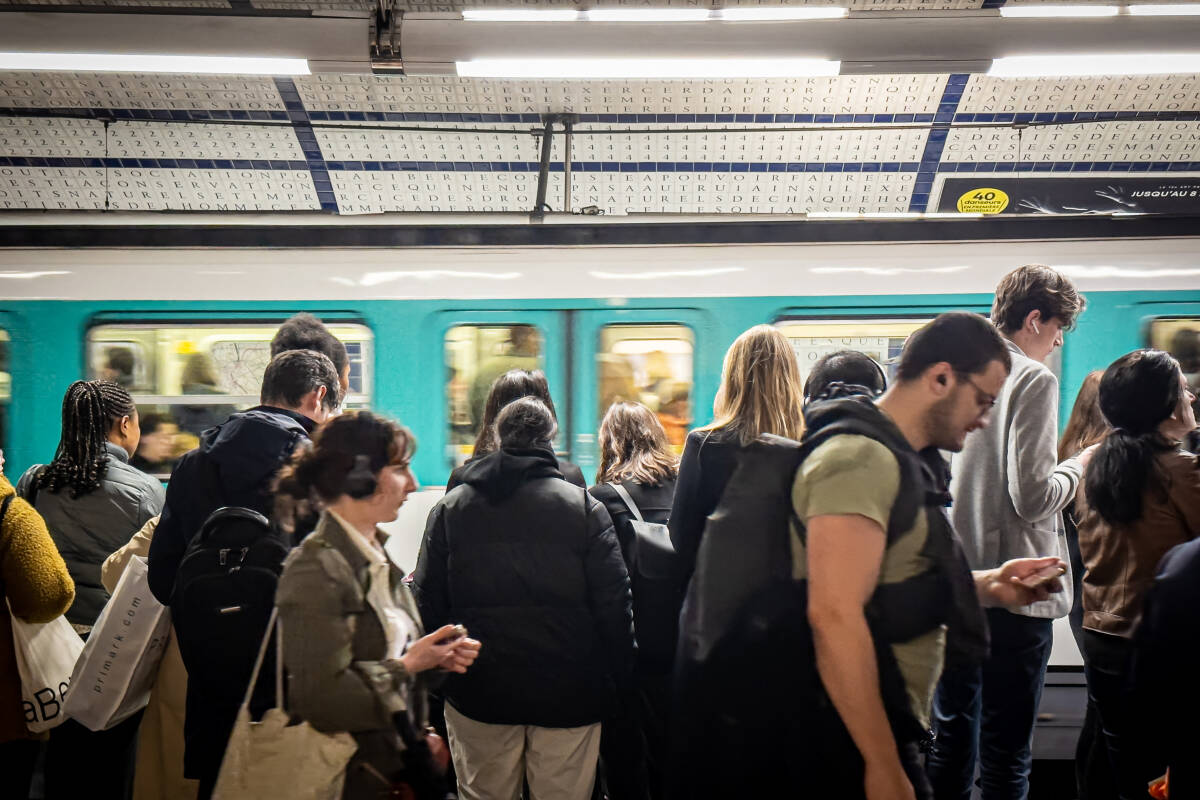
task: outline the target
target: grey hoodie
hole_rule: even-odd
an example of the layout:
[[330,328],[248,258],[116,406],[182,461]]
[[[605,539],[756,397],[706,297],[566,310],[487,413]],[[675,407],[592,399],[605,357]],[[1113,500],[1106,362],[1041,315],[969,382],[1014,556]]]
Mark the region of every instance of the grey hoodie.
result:
[[[1082,475],[1082,465],[1076,458],[1057,463],[1057,427],[1058,381],[1048,368],[1026,356],[1013,342],[1005,341],[1012,355],[1012,370],[997,399],[988,428],[969,434],[963,451],[951,458],[952,519],[972,569],[990,569],[1014,558],[1057,555],[1070,565],[1061,512],[1073,500]],[[1072,603],[1072,584],[1069,573],[1063,578],[1064,590],[1045,601],[1009,610],[1027,616],[1051,619],[1067,615]]]

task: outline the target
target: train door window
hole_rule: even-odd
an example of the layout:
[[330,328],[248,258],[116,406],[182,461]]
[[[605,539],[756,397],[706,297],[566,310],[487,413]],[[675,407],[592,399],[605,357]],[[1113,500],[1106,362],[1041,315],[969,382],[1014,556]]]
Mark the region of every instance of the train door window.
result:
[[842,350],[857,350],[871,357],[885,369],[889,383],[894,379],[897,361],[907,337],[927,322],[927,318],[906,319],[829,319],[823,320],[795,319],[781,320],[775,324],[790,342],[798,361],[802,382],[806,380],[812,368],[821,357]]
[[599,346],[596,354],[598,413],[598,422],[612,403],[623,401],[641,402],[656,414],[666,430],[669,442],[677,451],[681,450],[693,417],[693,366],[694,334],[688,326],[675,324],[612,324],[601,327]]
[[12,394],[11,353],[11,340],[7,331],[0,329],[0,452],[8,446],[7,437],[8,425]]
[[495,379],[509,370],[518,369],[532,370],[544,369],[545,359],[543,334],[536,325],[522,324],[490,325],[469,324],[450,327],[444,338],[446,417],[449,425],[448,438],[454,462],[460,464],[471,456],[478,427],[482,420],[489,390]]
[[[88,331],[87,356],[90,377],[111,380],[128,388],[138,406],[144,440],[134,458],[138,465],[156,475],[168,475],[181,454],[196,446],[200,433],[233,413],[259,404],[262,377],[270,358],[270,342],[279,326],[275,323],[167,323],[101,324]],[[350,363],[350,388],[343,404],[350,409],[368,406],[372,389],[371,363],[372,333],[365,325],[332,322],[326,327],[346,345]]]
[[1193,392],[1199,394],[1200,386],[1200,317],[1156,318],[1150,325],[1147,345],[1171,353],[1179,362],[1182,370]]

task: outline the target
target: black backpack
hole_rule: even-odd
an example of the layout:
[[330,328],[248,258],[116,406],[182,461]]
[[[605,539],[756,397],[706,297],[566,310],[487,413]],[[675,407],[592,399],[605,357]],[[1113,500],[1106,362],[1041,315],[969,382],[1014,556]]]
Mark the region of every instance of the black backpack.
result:
[[[807,582],[793,580],[791,525],[803,536],[803,527],[795,518],[791,496],[795,474],[806,456],[834,435],[855,433],[884,441],[879,430],[859,419],[842,419],[806,436],[803,443],[767,434],[744,448],[714,512],[708,517],[682,614],[674,687],[669,795],[674,799],[794,796],[799,785],[813,791],[812,797],[837,796],[837,781],[861,768],[858,752],[821,684],[807,614]],[[877,597],[866,608],[873,633],[884,705],[897,737],[911,741],[924,735],[909,708],[906,689],[886,636],[877,635],[872,613]],[[887,530],[889,537],[908,529],[921,507],[906,474]]]
[[[180,651],[191,680],[240,698],[245,689],[274,604],[276,590],[283,563],[290,549],[287,539],[275,529],[264,515],[245,507],[222,507],[213,512],[190,542],[180,565],[170,606]],[[273,674],[273,666],[263,674]]]

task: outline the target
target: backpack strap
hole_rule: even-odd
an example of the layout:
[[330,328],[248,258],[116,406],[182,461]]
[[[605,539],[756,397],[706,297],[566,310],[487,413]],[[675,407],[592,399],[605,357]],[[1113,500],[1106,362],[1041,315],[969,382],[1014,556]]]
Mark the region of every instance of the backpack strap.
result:
[[14,490],[14,493],[5,497],[1,503],[0,501],[0,524],[2,524],[4,517],[5,517],[13,499],[16,495]]
[[638,522],[645,522],[638,507],[629,493],[619,482],[613,482],[609,484],[629,509]]

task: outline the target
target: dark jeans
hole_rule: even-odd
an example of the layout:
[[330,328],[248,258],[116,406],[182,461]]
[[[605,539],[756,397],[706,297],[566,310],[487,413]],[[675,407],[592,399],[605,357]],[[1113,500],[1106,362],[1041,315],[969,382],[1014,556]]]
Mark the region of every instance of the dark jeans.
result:
[[18,800],[29,797],[32,779],[38,754],[43,743],[39,740],[19,739],[0,743],[0,797]]
[[937,689],[934,706],[934,743],[926,764],[936,800],[969,800],[978,760],[983,800],[1023,800],[1027,794],[1032,761],[1031,740],[1052,641],[1052,621],[1017,615],[1002,609],[987,609],[991,640],[991,656],[982,666],[946,672]]
[[52,730],[47,748],[45,770],[46,800],[77,800],[84,797],[94,800],[120,800],[131,796],[137,735],[143,712],[138,713],[107,731],[92,732],[73,720],[68,720]]
[[1129,693],[1128,676],[1133,647],[1129,639],[1085,629],[1084,642],[1089,698],[1095,708],[1117,795],[1122,800],[1145,800],[1147,782],[1163,774],[1167,760],[1165,755],[1146,752],[1147,748],[1142,747],[1136,722],[1137,714]]

